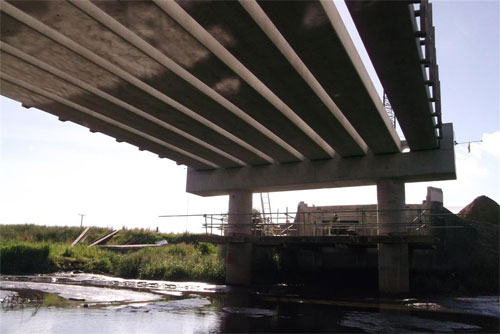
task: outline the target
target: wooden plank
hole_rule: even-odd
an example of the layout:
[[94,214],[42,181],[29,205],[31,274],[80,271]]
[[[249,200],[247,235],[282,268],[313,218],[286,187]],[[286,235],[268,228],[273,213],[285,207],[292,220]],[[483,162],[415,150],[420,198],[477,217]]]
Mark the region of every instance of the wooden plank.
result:
[[122,251],[129,250],[138,250],[144,248],[159,247],[167,245],[168,244],[134,244],[132,245],[99,245],[97,246],[104,249],[113,250],[118,250]]
[[97,245],[104,242],[108,240],[114,235],[118,232],[118,230],[114,230],[114,231],[95,241],[88,246],[89,247]]
[[101,248],[110,249],[116,248],[117,249],[129,249],[127,248],[133,249],[137,249],[149,247],[159,247],[167,245],[168,244],[133,244],[129,245],[97,245]]
[[72,246],[74,246],[80,242],[84,240],[83,239],[86,235],[88,232],[90,228],[91,227],[86,227],[82,233],[75,239],[71,245]]

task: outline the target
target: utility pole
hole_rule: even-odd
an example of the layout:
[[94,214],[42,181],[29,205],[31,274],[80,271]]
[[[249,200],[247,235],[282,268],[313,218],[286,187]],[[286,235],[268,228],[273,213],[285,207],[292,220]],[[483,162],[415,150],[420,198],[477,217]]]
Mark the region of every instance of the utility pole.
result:
[[78,214],[81,218],[81,223],[80,227],[83,227],[83,219],[85,215],[86,214]]

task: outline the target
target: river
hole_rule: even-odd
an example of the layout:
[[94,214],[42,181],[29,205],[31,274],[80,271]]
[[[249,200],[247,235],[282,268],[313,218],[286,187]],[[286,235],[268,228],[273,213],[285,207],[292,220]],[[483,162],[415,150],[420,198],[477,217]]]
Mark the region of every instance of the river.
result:
[[0,280],[0,298],[2,305],[0,316],[0,333],[207,333],[230,332],[295,332],[304,333],[319,332],[340,333],[415,332],[464,333],[498,333],[500,315],[499,296],[436,296],[407,299],[351,298],[317,297],[312,298],[291,293],[292,289],[284,286],[252,289],[241,289],[201,283],[136,280],[128,280],[97,275],[67,273],[63,274],[36,276],[2,276]]

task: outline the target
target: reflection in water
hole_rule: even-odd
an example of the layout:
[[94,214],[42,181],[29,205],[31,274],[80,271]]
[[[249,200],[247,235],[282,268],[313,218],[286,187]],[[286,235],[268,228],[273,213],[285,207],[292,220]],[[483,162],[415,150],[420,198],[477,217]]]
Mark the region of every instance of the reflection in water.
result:
[[395,317],[393,313],[387,312],[375,313],[354,311],[356,312],[348,312],[340,323],[343,326],[360,329],[364,332],[373,333],[378,333],[382,331],[389,331],[394,333],[413,332],[437,332],[441,333],[466,332],[481,330],[479,326],[456,322],[448,321],[440,321],[422,318],[415,316],[406,315]]
[[[154,289],[135,291],[123,288],[115,289],[68,284],[41,283],[0,280],[0,299],[5,301],[24,300],[22,304],[18,303],[16,307],[3,302],[0,314],[0,333],[24,333],[28,332],[45,333],[66,333],[70,330],[79,333],[134,333],[139,332],[162,333],[258,332],[395,332],[499,332],[499,315],[498,296],[467,298],[444,297],[440,298],[403,300],[393,299],[350,299],[338,300],[325,298],[321,300],[296,298],[286,298],[281,295],[268,298],[251,291],[198,292],[186,291],[176,296],[151,293]],[[65,295],[67,299],[50,292],[47,285],[52,286],[50,291]],[[94,288],[95,297],[84,292]],[[126,301],[121,297],[127,294],[131,297]],[[154,295],[155,300],[142,297]],[[41,286],[45,292],[35,289]],[[111,301],[111,296],[118,297]]]
[[159,300],[163,298],[161,296],[147,292],[141,292],[122,289],[101,288],[97,287],[80,286],[65,284],[44,283],[32,282],[24,282],[21,284],[18,282],[1,282],[0,288],[10,290],[20,291],[30,290],[39,291],[45,294],[56,294],[67,300],[80,301],[85,301],[89,303],[118,303],[139,302]]
[[254,317],[272,316],[276,315],[276,311],[268,309],[255,308],[241,307],[224,307],[223,310],[229,313],[247,315],[245,316]]

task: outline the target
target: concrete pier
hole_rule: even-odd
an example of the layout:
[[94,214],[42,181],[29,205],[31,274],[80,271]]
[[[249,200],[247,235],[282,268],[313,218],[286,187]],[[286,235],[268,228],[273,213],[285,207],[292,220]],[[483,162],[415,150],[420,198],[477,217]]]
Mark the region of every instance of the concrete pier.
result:
[[[225,263],[226,273],[226,283],[238,285],[250,285],[251,281],[252,243],[228,243],[227,247]],[[229,198],[229,207],[228,228],[226,234],[228,236],[247,236],[251,234],[251,228],[252,220],[251,216],[252,208],[252,191],[241,190],[230,193]]]
[[[409,263],[408,244],[403,243],[401,244],[378,244],[378,265],[379,291],[383,294],[403,294],[409,292]],[[378,235],[395,235],[405,233],[400,224],[404,222],[405,194],[405,189],[403,181],[395,179],[389,180],[382,180],[377,183],[378,217],[379,226],[378,231]]]

